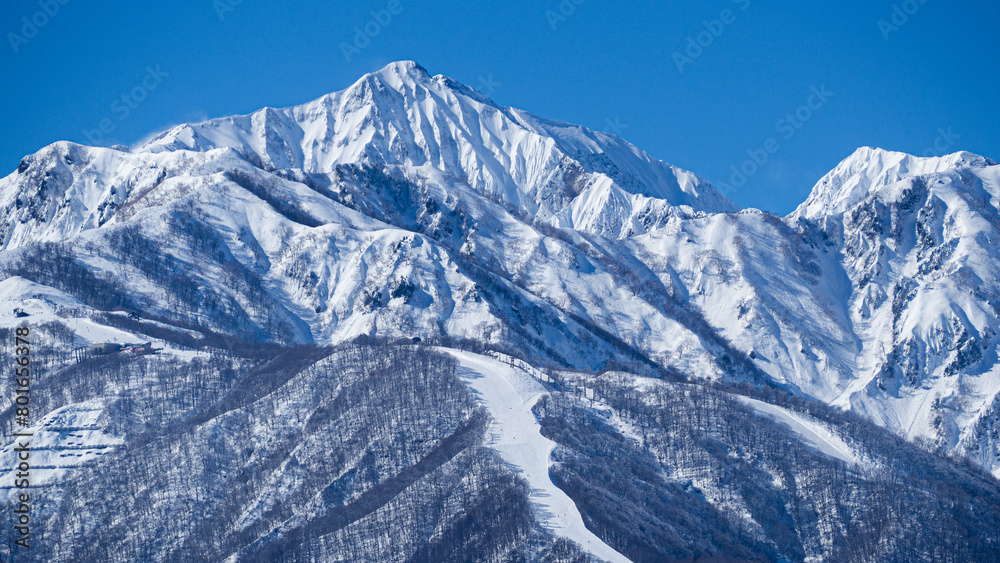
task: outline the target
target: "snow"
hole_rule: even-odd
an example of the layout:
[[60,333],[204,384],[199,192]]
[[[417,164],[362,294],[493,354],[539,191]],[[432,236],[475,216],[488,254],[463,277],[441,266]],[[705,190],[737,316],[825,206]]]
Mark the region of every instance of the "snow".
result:
[[794,412],[785,408],[747,397],[737,396],[742,401],[758,412],[773,418],[785,424],[807,444],[824,454],[841,460],[849,464],[854,465],[861,463],[861,459],[850,446],[821,423],[803,414]]
[[[588,130],[583,127],[547,120],[513,108],[502,108],[472,90],[442,77],[433,78],[413,61],[396,62],[363,77],[348,88],[301,105],[282,109],[264,108],[250,115],[223,118],[175,127],[138,148],[137,152],[154,154],[228,147],[258,154],[264,162],[277,168],[298,168],[311,173],[331,173],[338,164],[373,162],[377,165],[435,169],[450,176],[459,176],[480,195],[497,196],[544,221],[560,214],[559,224],[621,237],[653,197],[663,204],[660,215],[673,205],[695,211],[734,211],[738,208],[710,184],[694,174],[663,162],[615,136]],[[567,200],[566,195],[569,182],[575,182],[577,193]],[[564,224],[581,219],[582,224]]]
[[524,370],[500,362],[495,359],[463,351],[446,350],[459,361],[459,374],[474,391],[478,399],[489,411],[493,419],[488,446],[494,449],[528,482],[531,489],[530,498],[544,527],[553,533],[578,543],[584,550],[606,561],[623,562],[628,560],[587,529],[580,513],[571,498],[554,484],[549,475],[551,463],[550,454],[557,444],[541,435],[540,426],[532,411],[533,406],[545,393],[544,387]]
[[[27,169],[0,179],[0,247],[13,259],[20,247],[40,241],[67,241],[95,274],[116,274],[140,300],[154,305],[145,313],[167,317],[165,287],[136,269],[90,251],[103,245],[102,233],[128,223],[162,244],[196,283],[230,297],[260,324],[254,305],[227,283],[226,273],[167,235],[166,219],[193,210],[225,241],[234,259],[258,276],[291,328],[290,340],[329,344],[372,333],[387,337],[448,336],[495,342],[516,322],[575,368],[599,368],[615,352],[606,341],[572,321],[570,314],[592,323],[655,360],[700,380],[730,376],[718,360],[730,351],[751,357],[757,368],[797,393],[854,410],[909,438],[926,437],[952,447],[970,432],[1000,389],[997,361],[999,253],[1000,166],[969,152],[926,158],[862,146],[822,179],[799,209],[785,219],[754,210],[731,213],[736,207],[696,175],[661,162],[618,137],[504,107],[445,77],[433,77],[413,62],[399,62],[364,77],[346,89],[302,105],[174,127],[130,152],[59,142],[30,155]],[[145,340],[80,318],[57,319],[56,310],[95,312],[69,296],[19,280],[0,282],[0,326],[15,326],[12,307],[25,307],[32,321],[61,320],[88,342]],[[352,181],[336,175],[341,164],[366,166],[407,182],[442,211],[429,225],[388,225],[395,194],[377,189],[350,191]],[[526,319],[477,285],[455,254],[487,266],[541,313]],[[325,224],[314,229],[298,224],[222,175],[234,169],[254,174],[273,187],[274,194]],[[281,179],[247,162],[258,158],[267,167],[290,168],[352,196],[357,212],[302,183]],[[404,279],[418,288],[420,300],[385,299],[365,306],[366,294]],[[881,381],[882,366],[912,340],[910,377]],[[982,346],[982,359],[945,374],[956,358],[956,341],[965,334]],[[913,189],[919,176],[929,196],[907,211],[893,208],[902,198],[925,193]],[[916,285],[911,300],[894,308],[894,287]],[[955,245],[936,270],[927,262],[947,242]],[[936,240],[925,249],[915,243],[918,223]],[[551,237],[534,222],[571,229]],[[843,218],[874,215],[860,227]],[[35,201],[42,181],[47,184],[45,202]]]
[[15,447],[26,439],[29,443],[30,482],[32,488],[51,485],[63,480],[70,473],[80,467],[95,463],[102,457],[124,443],[123,438],[109,434],[100,423],[100,416],[105,408],[100,399],[65,406],[49,413],[26,429],[17,430],[33,436],[27,438],[15,437],[0,449],[0,490],[7,489],[7,494],[12,495],[17,489],[13,487],[19,461]]
[[816,219],[825,216],[841,214],[861,201],[870,194],[882,188],[909,178],[950,170],[961,166],[982,167],[993,162],[978,155],[963,151],[939,157],[918,157],[904,153],[869,147],[861,147],[820,180],[813,189],[808,199],[793,212],[792,218]]
[[[19,326],[27,322],[32,329],[36,331],[39,325],[49,322],[59,322],[74,332],[80,341],[74,343],[74,347],[85,347],[89,344],[103,342],[112,342],[121,343],[150,341],[149,337],[98,323],[87,317],[96,311],[66,293],[52,287],[36,283],[17,276],[13,276],[0,281],[0,327],[9,328]],[[29,316],[20,318],[14,316],[12,312],[14,308],[21,308]]]

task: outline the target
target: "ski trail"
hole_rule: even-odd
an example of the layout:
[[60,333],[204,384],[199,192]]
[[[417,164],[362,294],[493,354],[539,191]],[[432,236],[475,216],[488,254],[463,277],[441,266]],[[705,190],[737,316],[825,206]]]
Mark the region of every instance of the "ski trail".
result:
[[858,464],[859,460],[855,453],[847,443],[820,424],[790,410],[748,397],[738,396],[737,398],[750,406],[760,413],[771,416],[784,423],[788,426],[807,443],[826,455],[839,459],[849,464]]
[[516,469],[529,484],[531,491],[529,498],[543,526],[553,533],[576,542],[586,551],[601,559],[613,562],[625,562],[629,561],[586,528],[581,515],[572,499],[556,486],[549,477],[550,455],[556,444],[541,435],[539,425],[531,409],[545,393],[544,387],[524,371],[490,358],[467,352],[448,350],[459,361],[459,375],[473,390],[478,399],[489,411],[493,418],[489,447],[499,452],[505,461]]

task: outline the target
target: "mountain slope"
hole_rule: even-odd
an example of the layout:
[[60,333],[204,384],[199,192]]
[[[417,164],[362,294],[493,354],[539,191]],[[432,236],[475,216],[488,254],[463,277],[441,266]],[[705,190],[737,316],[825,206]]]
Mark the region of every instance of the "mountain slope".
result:
[[910,169],[922,172],[873,186],[864,198],[851,205],[840,201],[841,214],[827,215],[815,226],[803,220],[806,230],[817,229],[838,248],[853,290],[848,301],[855,332],[864,344],[857,361],[858,379],[835,401],[865,413],[910,438],[927,437],[940,447],[970,449],[985,466],[998,470],[997,442],[982,431],[981,422],[996,420],[994,401],[1000,386],[1000,373],[996,364],[1000,307],[998,257],[994,241],[1000,237],[1000,165],[965,152],[938,159],[905,158]]
[[416,62],[397,62],[364,77],[344,91],[331,94],[304,105],[283,109],[266,108],[253,114],[179,126],[158,135],[138,149],[142,152],[193,150],[201,152],[224,146],[250,151],[269,169],[300,169],[307,173],[330,174],[340,163],[424,169],[460,179],[479,194],[527,212],[530,217],[564,226],[615,235],[633,226],[641,212],[667,213],[671,206],[686,206],[695,211],[716,212],[734,210],[735,206],[703,179],[653,158],[617,137],[567,124],[542,119],[520,110],[500,107],[471,89],[440,75],[432,77]]
[[[859,149],[819,182],[806,202],[785,220],[754,210],[727,214],[734,206],[700,178],[652,158],[616,137],[502,108],[467,87],[405,61],[365,76],[349,88],[300,106],[174,127],[131,152],[58,143],[24,159],[16,172],[0,181],[4,261],[10,273],[66,289],[82,283],[99,309],[127,307],[259,341],[338,343],[362,335],[467,339],[517,348],[557,365],[598,370],[610,361],[638,362],[697,378],[772,381],[806,395],[856,409],[911,438],[924,436],[948,448],[977,446],[981,462],[1000,471],[992,428],[997,387],[991,374],[996,320],[992,241],[997,215],[996,165],[969,152],[927,159],[870,148]],[[47,269],[30,262],[28,246],[42,242],[64,244]],[[906,389],[885,390],[885,380],[905,357]],[[972,381],[943,384],[960,371]],[[915,297],[911,315],[900,310]],[[128,298],[107,297],[120,289]]]

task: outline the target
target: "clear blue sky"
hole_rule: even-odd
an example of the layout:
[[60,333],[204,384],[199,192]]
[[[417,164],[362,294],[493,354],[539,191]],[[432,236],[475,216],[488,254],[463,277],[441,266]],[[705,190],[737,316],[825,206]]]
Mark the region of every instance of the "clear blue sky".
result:
[[[786,214],[805,198],[816,180],[861,144],[917,153],[964,149],[1000,159],[1000,42],[997,38],[1000,7],[993,1],[887,0],[824,2],[742,0],[613,2],[609,0],[393,0],[275,2],[266,0],[176,0],[172,2],[84,2],[80,0],[9,0],[0,7],[2,94],[0,174],[12,172],[21,157],[57,140],[89,141],[84,132],[110,125],[102,144],[132,144],[172,124],[300,103],[347,86],[363,74],[399,59],[414,59],[430,70],[490,92],[495,101],[546,116],[618,133],[659,158],[695,172],[718,184],[731,184],[733,165],[754,172],[729,194],[739,204]],[[373,17],[371,11],[398,10],[374,36],[349,62],[341,51]],[[761,166],[747,164],[748,150],[768,159]],[[136,89],[143,101],[117,102]],[[820,98],[810,93],[815,86],[833,94]],[[168,75],[147,78],[148,65]],[[25,29],[23,17],[42,25]],[[708,46],[691,47],[688,38]]]

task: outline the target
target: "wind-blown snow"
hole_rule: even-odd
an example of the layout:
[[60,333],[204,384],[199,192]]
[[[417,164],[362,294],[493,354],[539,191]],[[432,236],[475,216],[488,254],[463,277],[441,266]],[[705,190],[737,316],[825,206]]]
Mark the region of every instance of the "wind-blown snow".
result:
[[554,484],[549,475],[550,455],[556,444],[540,434],[540,426],[532,411],[533,406],[545,393],[544,387],[523,370],[484,356],[466,352],[448,350],[459,362],[459,374],[474,391],[478,399],[489,411],[493,419],[488,446],[499,452],[506,462],[515,467],[531,488],[530,500],[536,508],[539,520],[551,532],[574,541],[590,553],[604,560],[615,562],[629,561],[586,528],[581,515],[572,499]]

